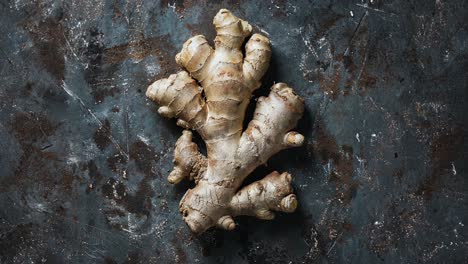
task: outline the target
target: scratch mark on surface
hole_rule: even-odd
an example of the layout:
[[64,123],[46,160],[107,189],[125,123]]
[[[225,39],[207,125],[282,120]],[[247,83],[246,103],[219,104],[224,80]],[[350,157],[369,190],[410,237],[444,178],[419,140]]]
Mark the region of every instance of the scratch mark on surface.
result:
[[455,167],[454,162],[451,162],[453,175],[457,175],[457,172]]
[[124,89],[124,93],[125,109],[124,123],[125,131],[126,148],[126,152],[129,153],[129,116],[128,111],[129,113],[129,109],[127,97],[127,94],[128,88]]
[[150,140],[146,137],[142,135],[137,135],[138,139],[139,139],[146,144],[149,145],[151,144]]
[[[88,114],[93,118],[100,127],[104,128],[105,126],[92,110],[88,107],[86,105],[82,99],[72,91],[69,88],[67,84],[63,81],[62,82],[62,86],[61,86],[66,93],[75,100],[79,102],[83,109],[85,109]],[[109,130],[109,135],[107,135],[108,138],[122,155],[125,156],[127,160],[129,159],[129,155],[123,149],[113,136],[111,134]]]
[[369,7],[368,4],[358,4],[360,3],[356,4],[357,6],[370,10],[378,12],[387,14],[391,15],[395,15],[393,13],[387,12],[383,10],[375,8]]
[[384,112],[385,112],[385,109],[382,107],[377,105],[373,98],[370,96],[366,97],[370,99],[369,100],[375,108],[379,109]]
[[354,88],[355,90],[358,83],[361,78],[363,71],[366,66],[368,56],[368,52],[367,45],[364,52],[364,56],[363,60],[361,64],[360,70],[356,79],[354,83]]
[[340,233],[336,238],[331,246],[327,252],[326,256],[328,256],[332,250],[336,245],[337,240],[340,238],[343,233]]
[[74,56],[79,60],[79,58],[71,46],[71,45],[68,39],[63,31],[62,32],[62,33],[66,42],[68,47]]
[[368,11],[366,11],[361,17],[349,41],[348,47],[347,47],[345,51],[344,56],[348,56],[349,54],[349,49],[352,44],[353,41],[356,35],[356,34],[360,28],[362,24],[362,23],[367,16],[368,15]]

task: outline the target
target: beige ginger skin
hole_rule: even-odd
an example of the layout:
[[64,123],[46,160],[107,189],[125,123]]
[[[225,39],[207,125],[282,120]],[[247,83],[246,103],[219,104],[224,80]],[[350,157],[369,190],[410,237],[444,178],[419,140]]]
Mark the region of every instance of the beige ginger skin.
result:
[[[269,95],[258,99],[253,118],[243,132],[243,119],[253,91],[261,86],[260,80],[269,66],[271,52],[269,39],[259,34],[253,34],[245,45],[245,58],[242,51],[244,40],[251,35],[252,27],[245,21],[241,20],[225,9],[220,9],[213,21],[217,33],[214,50],[203,35],[191,37],[184,45],[180,53],[176,55],[176,62],[186,70],[157,81],[148,87],[146,95],[159,105],[158,113],[165,117],[178,119],[177,124],[186,129],[176,143],[174,155],[174,168],[168,177],[168,181],[175,184],[186,178],[195,181],[196,186],[186,192],[179,205],[184,220],[193,232],[201,233],[214,226],[229,230],[236,227],[233,217],[240,215],[248,215],[267,220],[275,218],[273,211],[292,212],[297,208],[297,201],[291,186],[292,176],[286,172],[281,174],[275,171],[260,180],[240,189],[244,180],[255,168],[264,163],[274,154],[283,149],[302,145],[304,138],[301,134],[290,130],[294,128],[302,115],[304,106],[303,99],[296,95],[290,87],[283,83],[274,84]],[[207,157],[200,153],[196,144],[192,142],[192,134],[191,130],[196,130],[205,142],[207,149]]]

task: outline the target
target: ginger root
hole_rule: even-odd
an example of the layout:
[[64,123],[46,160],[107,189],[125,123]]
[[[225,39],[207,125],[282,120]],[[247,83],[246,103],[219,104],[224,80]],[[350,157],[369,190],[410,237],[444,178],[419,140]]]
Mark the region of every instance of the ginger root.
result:
[[[241,49],[246,37],[250,36],[252,29],[251,25],[235,16],[229,10],[221,9],[213,20],[217,33],[214,50],[203,35],[195,36],[186,41],[180,53],[176,55],[176,62],[186,70],[157,81],[148,87],[146,95],[159,105],[158,113],[165,117],[178,119],[177,124],[186,129],[176,143],[174,158],[174,168],[167,179],[171,183],[179,183],[184,177],[195,181],[196,186],[186,192],[179,205],[183,218],[193,232],[201,233],[214,226],[229,230],[235,229],[234,216],[248,215],[267,220],[275,218],[273,211],[292,212],[297,208],[297,201],[291,186],[292,176],[286,172],[281,174],[275,171],[260,180],[240,189],[243,181],[256,167],[264,163],[274,154],[283,149],[302,145],[304,138],[301,134],[290,130],[294,128],[302,115],[304,107],[303,99],[296,95],[290,87],[283,83],[274,84],[269,95],[258,99],[253,119],[243,133],[243,119],[253,91],[261,86],[260,80],[268,68],[271,52],[269,39],[259,34],[253,34],[245,45],[245,58]],[[189,129],[197,131],[207,145],[207,157],[200,153],[196,144],[192,142],[192,134]]]

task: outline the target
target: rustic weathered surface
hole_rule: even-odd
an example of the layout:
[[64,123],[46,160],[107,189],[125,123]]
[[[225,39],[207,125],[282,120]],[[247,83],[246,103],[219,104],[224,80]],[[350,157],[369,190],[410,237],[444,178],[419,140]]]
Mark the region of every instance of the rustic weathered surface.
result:
[[[468,261],[468,223],[466,145],[468,57],[468,4],[464,1],[327,1],[252,1],[215,3],[183,1],[40,1],[19,0],[0,2],[0,121],[0,263],[46,262],[55,263],[307,263],[314,261],[328,263],[431,263]],[[274,81],[286,82],[305,98],[306,112],[298,129],[308,140],[302,149],[282,152],[269,161],[268,168],[258,168],[251,182],[272,170],[288,170],[295,176],[294,183],[300,206],[298,212],[266,222],[248,218],[240,218],[234,232],[213,230],[200,237],[193,236],[178,215],[177,204],[188,186],[172,187],[164,179],[172,166],[172,147],[182,130],[158,116],[155,105],[145,99],[144,90],[151,82],[177,70],[174,58],[185,39],[200,32],[212,40],[211,18],[223,6],[256,25],[255,31],[269,35],[273,45],[272,65],[256,96],[265,94]]]

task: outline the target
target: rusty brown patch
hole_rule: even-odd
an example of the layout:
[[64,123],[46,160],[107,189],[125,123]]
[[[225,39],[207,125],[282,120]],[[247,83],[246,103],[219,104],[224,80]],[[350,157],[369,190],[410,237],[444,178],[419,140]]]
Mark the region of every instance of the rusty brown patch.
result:
[[327,73],[320,72],[318,75],[318,79],[320,84],[320,89],[333,100],[336,100],[338,95],[341,93],[339,87],[342,78],[341,67],[340,65],[336,64],[333,67],[334,71],[333,69],[332,73],[330,77]]
[[143,60],[146,56],[153,55],[158,58],[161,65],[162,75],[165,75],[169,72],[174,72],[179,68],[175,62],[174,55],[174,48],[168,36],[160,36],[160,37],[141,39],[143,40],[136,40],[125,44],[107,48],[103,50],[104,59],[105,63],[112,64],[119,64],[128,59]]
[[[313,72],[307,73],[304,77],[306,80],[314,82],[318,82],[320,90],[324,92],[327,96],[333,100],[337,99],[339,95],[349,95],[349,89],[353,86],[353,81],[355,65],[346,57],[342,55],[338,55],[333,59],[332,66],[325,63],[319,62],[317,69]],[[341,89],[342,86],[347,89]]]
[[114,16],[112,18],[113,22],[114,21],[120,20],[125,21],[125,16],[123,12],[120,9],[118,5],[123,4],[120,1],[116,0],[116,1],[112,3],[112,8]]
[[130,147],[130,159],[134,160],[138,171],[139,171],[149,177],[154,175],[154,172],[152,171],[153,165],[158,158],[154,149],[146,144],[142,141],[138,140],[133,143]]
[[67,168],[62,167],[63,163],[62,156],[64,155],[48,150],[55,144],[48,139],[55,134],[57,129],[61,125],[52,122],[44,115],[40,113],[30,112],[16,112],[11,124],[13,134],[16,138],[22,151],[19,164],[13,175],[6,175],[1,180],[0,185],[0,189],[7,189],[11,186],[17,186],[19,190],[26,192],[35,186],[41,186],[41,188],[35,188],[44,199],[60,199],[61,197],[56,195],[65,193],[69,194],[73,189],[73,183],[77,178],[72,171]]
[[451,173],[452,165],[451,163],[458,159],[463,150],[464,138],[464,131],[461,127],[452,128],[448,133],[435,138],[431,143],[431,174],[419,188],[416,193],[418,195],[423,195],[424,199],[431,200],[433,192],[438,191],[444,187],[444,183],[447,179],[449,174]]
[[49,146],[52,144],[46,140],[48,137],[54,134],[58,125],[52,123],[42,114],[31,112],[17,112],[12,123],[13,132],[16,138],[21,147],[22,153],[20,160],[20,164],[18,168],[15,172],[15,176],[10,180],[4,182],[4,187],[11,184],[20,185],[25,182],[32,179],[35,175],[40,177],[35,180],[43,179],[48,181],[51,185],[53,180],[47,167],[42,164],[58,159],[56,154],[45,150],[45,146]]
[[99,171],[97,166],[93,160],[91,160],[86,164],[84,165],[82,169],[85,170],[87,169],[88,171],[89,178],[92,185],[88,185],[87,190],[86,188],[86,193],[90,193],[94,186],[97,186],[103,178],[103,176]]
[[96,103],[102,103],[106,97],[110,97],[108,96],[114,97],[115,94],[120,93],[120,89],[116,87],[105,89],[106,88],[94,89],[92,93]]
[[104,34],[95,28],[91,28],[89,35],[89,44],[85,53],[88,65],[84,72],[84,77],[91,89],[91,93],[93,96],[96,104],[102,103],[106,97],[113,96],[120,91],[113,83],[114,78],[119,65],[109,65],[104,63],[103,55],[105,47],[104,46]]
[[66,44],[65,33],[60,19],[48,18],[41,20],[35,20],[34,17],[23,23],[23,27],[29,34],[34,44],[34,48],[36,49],[36,55],[39,62],[48,72],[58,80],[64,80],[65,62],[65,46]]
[[111,136],[110,124],[108,120],[109,119],[105,119],[104,123],[96,130],[93,136],[94,141],[97,146],[101,151],[105,149],[111,142],[110,138]]
[[37,142],[46,138],[54,134],[58,125],[54,124],[46,118],[43,114],[32,112],[19,112],[15,114],[14,120],[12,123],[15,136],[21,145],[25,146],[29,146],[33,143]]
[[320,123],[315,129],[316,135],[313,141],[313,146],[314,156],[318,158],[324,166],[325,164],[331,163],[329,175],[329,181],[335,183],[336,187],[336,197],[342,204],[349,205],[359,186],[359,182],[353,178],[353,152],[352,147],[347,145],[339,146],[334,138],[326,129],[324,124]]
[[75,178],[75,177],[70,171],[64,170],[62,174],[62,185],[65,191],[69,191],[68,192],[72,191],[73,186],[73,182]]

